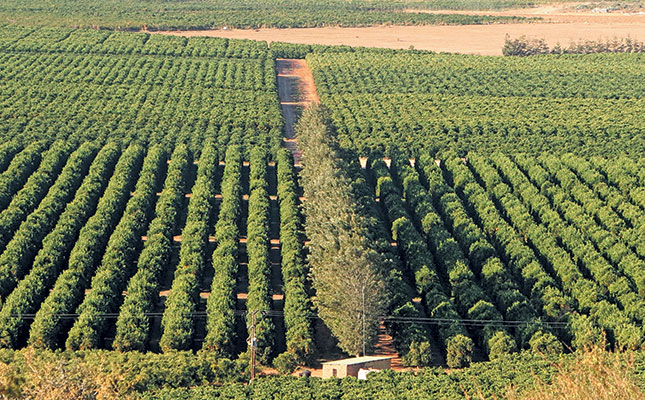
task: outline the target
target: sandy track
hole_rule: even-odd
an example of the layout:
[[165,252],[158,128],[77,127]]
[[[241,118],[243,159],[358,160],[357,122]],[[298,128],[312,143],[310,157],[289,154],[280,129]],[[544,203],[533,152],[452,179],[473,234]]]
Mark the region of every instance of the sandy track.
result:
[[300,164],[301,153],[298,148],[295,136],[294,126],[297,121],[299,114],[299,109],[313,103],[319,103],[319,99],[316,91],[312,73],[305,60],[295,59],[276,59],[276,65],[278,92],[282,111],[285,122],[285,129],[283,141],[285,147],[291,151],[296,164]]
[[453,26],[387,26],[356,28],[340,28],[336,27],[279,29],[190,31],[186,32],[163,32],[167,34],[183,36],[205,36],[260,40],[269,42],[278,41],[296,43],[361,46],[402,49],[412,46],[416,49],[470,54],[491,55],[500,55],[506,36],[517,37],[524,35],[537,38],[544,38],[551,47],[558,42],[566,47],[571,41],[608,39],[629,37],[645,42],[645,22],[625,23],[599,23],[573,22],[569,23],[504,24]]

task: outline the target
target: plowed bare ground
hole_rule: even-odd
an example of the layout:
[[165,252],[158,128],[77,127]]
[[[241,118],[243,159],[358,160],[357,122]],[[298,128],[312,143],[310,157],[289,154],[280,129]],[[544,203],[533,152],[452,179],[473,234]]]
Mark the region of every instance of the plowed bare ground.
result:
[[260,40],[269,42],[278,41],[293,43],[362,46],[401,49],[413,47],[417,49],[447,52],[487,55],[500,55],[507,34],[513,37],[526,36],[545,39],[548,44],[552,46],[558,43],[566,47],[571,41],[590,40],[600,40],[629,37],[645,42],[645,13],[594,13],[589,10],[580,11],[574,7],[581,3],[556,3],[535,8],[494,12],[484,11],[423,11],[423,12],[497,15],[512,15],[543,18],[542,22],[530,23],[450,26],[384,26],[349,28],[328,27],[316,28],[190,31],[186,32],[157,32],[165,34],[185,36],[205,36]]
[[630,10],[607,12],[600,12],[587,8],[580,9],[576,7],[587,3],[554,3],[533,8],[515,9],[499,11],[477,11],[455,10],[405,10],[408,12],[418,12],[434,14],[484,15],[501,16],[516,16],[528,18],[535,17],[543,18],[542,22],[561,23],[581,23],[624,24],[645,23],[645,12],[640,12],[636,10]]

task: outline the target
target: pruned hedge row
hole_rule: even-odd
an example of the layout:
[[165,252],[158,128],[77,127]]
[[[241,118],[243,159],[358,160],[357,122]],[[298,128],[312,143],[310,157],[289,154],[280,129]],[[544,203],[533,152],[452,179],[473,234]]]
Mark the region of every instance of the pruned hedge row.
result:
[[[645,293],[645,261],[639,257],[645,247],[645,239],[637,229],[643,224],[640,219],[625,217],[608,205],[595,193],[581,181],[579,177],[560,160],[546,155],[539,158],[540,163],[548,172],[538,177],[548,179],[543,182],[545,187],[540,187],[540,191],[549,197],[553,206],[558,209],[565,220],[583,232],[583,238],[593,244],[603,256],[604,260],[597,259],[607,267],[607,263],[611,263],[611,268],[625,275],[615,279],[618,281],[628,279],[628,288],[630,292],[636,289],[641,298]],[[625,202],[624,207],[629,209],[633,217],[637,215],[641,218],[645,218],[645,214],[633,204]],[[635,227],[629,226],[630,220],[634,220]],[[520,156],[514,159],[520,166]],[[635,299],[623,299],[629,303]],[[542,185],[531,177],[535,184]],[[614,286],[618,286],[617,282],[612,282]],[[606,277],[610,283],[612,278]],[[631,307],[634,312],[637,307]],[[537,167],[530,170],[536,171]]]
[[5,142],[0,145],[0,173],[4,172],[17,152],[21,149],[21,147],[18,142],[19,141],[11,140]]
[[128,282],[126,293],[116,324],[116,335],[112,346],[115,350],[122,351],[137,350],[142,351],[146,350],[150,328],[150,318],[147,314],[152,312],[159,299],[159,280],[164,267],[169,263],[170,259],[173,234],[184,197],[186,177],[190,160],[187,146],[179,143],[173,151],[161,195],[156,204],[154,218],[151,222],[146,233],[147,239],[136,265],[137,272]]
[[235,289],[239,258],[239,226],[241,215],[242,187],[241,183],[242,169],[242,156],[241,149],[236,146],[230,146],[226,153],[224,170],[221,185],[222,200],[220,204],[218,217],[215,229],[215,237],[217,246],[212,255],[212,263],[214,271],[210,295],[207,301],[207,332],[203,346],[204,350],[213,351],[221,356],[230,356],[234,355],[235,333],[235,318],[234,311],[236,307]]
[[57,141],[50,146],[43,158],[41,163],[37,170],[31,175],[25,184],[13,197],[7,208],[0,213],[0,249],[4,249],[4,247],[8,241],[20,224],[38,205],[41,200],[47,195],[47,192],[60,174],[63,167],[67,161],[72,147],[62,141]]
[[250,334],[251,330],[251,314],[256,313],[257,326],[256,331],[259,361],[267,363],[273,355],[275,328],[271,317],[261,313],[273,309],[271,281],[271,261],[269,255],[270,244],[269,239],[269,197],[267,189],[267,153],[260,148],[251,150],[249,179],[250,193],[248,203],[247,237],[246,248],[248,259],[248,295],[246,304],[247,310],[247,324]]
[[[475,275],[471,269],[469,260],[460,248],[458,243],[446,228],[439,214],[431,202],[431,198],[422,186],[414,186],[412,187],[404,187],[406,197],[413,205],[417,217],[421,222],[421,228],[434,254],[442,274],[447,277],[450,286],[446,289],[450,294],[460,315],[465,319],[489,321],[481,324],[481,328],[475,327],[471,330],[479,346],[489,352],[488,343],[497,331],[505,331],[492,321],[500,321],[504,319],[476,280]],[[432,193],[434,188],[430,185],[428,193]],[[408,172],[414,177],[413,170]],[[414,194],[414,199],[408,199]]]
[[281,149],[277,154],[277,191],[280,214],[280,236],[281,262],[284,298],[284,308],[287,352],[293,354],[295,359],[299,363],[304,363],[310,358],[314,351],[314,344],[312,328],[312,305],[309,298],[307,277],[308,271],[303,255],[302,221],[297,191],[297,177],[294,169],[292,156],[289,150]]
[[[518,283],[521,292],[526,294],[534,308],[543,319],[554,322],[566,322],[568,317],[568,310],[574,308],[573,300],[560,289],[558,283],[540,263],[538,259],[526,242],[524,237],[511,226],[497,208],[492,200],[476,180],[469,168],[459,158],[445,160],[442,164],[452,179],[455,190],[466,208],[473,214],[476,221],[485,233],[490,243],[494,245],[501,257],[502,262],[507,265],[514,281]],[[559,330],[549,333],[548,326],[541,330],[552,339],[554,333],[563,340],[567,340],[568,336],[565,331]],[[431,159],[424,162],[433,162]],[[533,337],[540,336],[534,333]]]
[[6,170],[0,174],[0,210],[4,210],[11,201],[15,193],[23,186],[30,175],[34,172],[41,162],[41,153],[45,151],[46,141],[38,141],[28,146],[14,157]]
[[433,160],[425,159],[425,163],[420,163],[425,175],[435,204],[445,223],[451,231],[453,236],[459,243],[465,256],[469,259],[471,267],[475,273],[481,285],[506,320],[513,321],[522,321],[526,323],[514,329],[516,343],[518,347],[527,346],[531,337],[541,326],[540,321],[533,307],[514,281],[509,269],[498,257],[494,248],[483,235],[482,230],[475,224],[467,213],[461,201],[455,192],[444,180],[442,172]]
[[[645,210],[632,202],[629,196],[624,194],[619,188],[611,184],[610,174],[604,175],[599,163],[589,161],[571,154],[566,154],[561,161],[583,182],[587,185],[588,190],[582,189],[585,197],[595,195],[606,205],[601,209],[608,214],[607,206],[624,221],[626,226],[621,226],[611,223],[607,227],[615,236],[617,246],[622,239],[626,240],[633,251],[637,253],[639,257],[645,258]],[[636,284],[640,285],[640,278],[633,277]],[[626,165],[633,162],[630,160],[623,160]]]
[[[539,223],[534,220],[529,208],[518,196],[522,196],[527,202],[531,200],[530,193],[537,194],[530,187],[527,179],[516,166],[500,160],[500,166],[504,172],[504,177],[514,184],[517,194],[505,183],[497,170],[483,157],[471,154],[468,159],[471,166],[485,185],[488,192],[508,212],[507,217],[517,229],[521,230],[528,241],[539,255],[557,275],[564,289],[577,301],[576,309],[580,314],[571,314],[571,331],[574,347],[586,346],[601,339],[603,329],[611,342],[615,341],[620,346],[632,347],[641,340],[640,330],[629,317],[626,312],[613,303],[607,289],[584,275],[567,250],[559,245],[558,240],[548,229],[546,225]],[[537,208],[537,203],[530,203],[537,214],[547,211],[544,203]],[[556,218],[555,214],[551,213],[550,218]],[[532,201],[540,201],[539,196]],[[541,218],[548,218],[545,213]]]
[[185,225],[182,231],[182,239],[179,257],[179,263],[176,268],[170,292],[166,300],[162,321],[163,333],[160,340],[160,346],[163,352],[174,350],[182,350],[191,349],[193,342],[194,324],[202,274],[205,268],[209,234],[215,200],[215,186],[218,162],[218,155],[213,141],[208,141],[205,145],[200,156],[196,182],[193,186],[192,193],[188,207],[188,214]]
[[120,219],[140,170],[143,157],[142,147],[132,144],[122,153],[106,188],[102,183],[99,175],[90,177],[94,179],[92,190],[86,197],[80,197],[84,207],[76,209],[68,207],[70,213],[60,220],[56,230],[46,239],[51,239],[53,246],[43,253],[46,262],[51,263],[52,268],[64,270],[58,277],[51,292],[47,297],[36,314],[30,329],[29,343],[38,347],[56,348],[62,341],[71,321],[63,316],[73,312],[84,297],[84,292],[102,257],[110,235]]
[[[431,317],[443,318],[448,315],[435,316],[433,312],[441,304],[445,305],[444,310],[456,316],[458,315],[451,301],[444,293],[435,264],[423,238],[412,223],[409,215],[403,203],[401,194],[395,185],[385,164],[382,160],[375,160],[371,165],[371,171],[377,183],[376,194],[384,208],[391,225],[392,237],[397,243],[402,252],[402,259],[406,261],[408,272],[414,277],[417,293],[425,299],[426,307]],[[421,325],[404,321],[400,323],[389,323],[392,328],[392,335],[398,352],[405,356],[410,350],[414,343],[429,343],[428,331]],[[442,342],[442,350],[446,350],[447,343],[454,337],[458,335],[468,336],[466,329],[457,319],[437,327],[436,331]],[[397,307],[394,313],[395,317],[416,318],[425,316],[409,301]]]
[[[69,333],[66,343],[66,348],[71,350],[100,348],[102,336],[109,322],[103,315],[117,311],[122,301],[122,293],[129,279],[135,272],[134,268],[137,254],[141,247],[141,237],[145,230],[149,221],[150,211],[153,207],[156,200],[156,189],[163,176],[163,167],[166,162],[166,155],[161,146],[154,146],[147,154],[133,194],[127,204],[123,216],[110,236],[105,252],[95,274],[91,280],[90,291],[76,311],[79,315]],[[85,279],[85,285],[90,280]]]
[[[91,169],[84,180],[82,175],[87,169],[94,153],[91,144],[80,148],[70,160],[55,184],[34,212],[29,215],[16,232],[0,257],[0,295],[7,295],[15,286],[22,277],[31,270],[34,259],[44,245],[44,239],[49,235],[57,235],[51,232],[56,226],[62,215],[71,215],[76,207],[85,214],[93,209],[97,197],[103,189],[112,171],[118,155],[118,149],[113,144],[104,147],[92,164]],[[66,224],[78,225],[79,221],[61,221],[61,227]],[[77,199],[74,207],[70,208],[67,202],[73,198]],[[83,189],[76,193],[82,180]],[[92,198],[89,194],[94,194],[94,203]],[[60,245],[53,241],[51,245]],[[63,233],[62,229],[59,234]]]
[[[44,230],[45,239],[43,245],[28,273],[9,294],[0,312],[1,329],[0,334],[0,346],[5,347],[15,347],[22,344],[19,339],[26,336],[25,327],[29,323],[18,316],[22,314],[35,313],[47,294],[60,270],[60,264],[50,264],[47,253],[51,247],[60,246],[59,242],[52,240],[57,235],[51,232],[52,238],[48,240],[46,224],[42,224],[40,228]],[[54,224],[57,220],[52,214],[59,213],[63,216],[71,216],[74,208],[79,209],[84,201],[89,200],[90,188],[92,184],[92,179],[88,177],[80,189],[74,207],[69,207],[70,211],[63,211],[58,202],[73,195],[89,167],[91,176],[107,174],[108,167],[114,164],[117,154],[113,146],[109,146],[99,153],[94,162],[92,163],[96,150],[94,146],[88,144],[80,147],[70,155],[69,159],[58,178],[36,211],[29,216],[20,228],[30,226],[29,230],[39,228],[35,222],[53,223],[44,218],[51,216]],[[67,220],[68,225],[74,223],[73,218]],[[64,231],[61,224],[61,229],[53,230],[60,233]],[[64,220],[60,219],[60,223],[64,225]],[[44,247],[46,241],[48,247]]]

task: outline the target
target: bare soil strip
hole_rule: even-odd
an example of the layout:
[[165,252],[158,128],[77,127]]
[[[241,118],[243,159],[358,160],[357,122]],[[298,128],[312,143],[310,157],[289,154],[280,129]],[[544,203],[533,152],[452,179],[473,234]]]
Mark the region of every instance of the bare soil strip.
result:
[[278,90],[282,111],[285,121],[285,129],[283,142],[285,147],[291,151],[296,164],[300,164],[301,154],[297,145],[297,140],[295,136],[294,126],[297,121],[300,109],[312,103],[318,103],[320,102],[316,91],[313,76],[305,60],[297,59],[277,59],[276,63]]
[[375,355],[392,357],[391,362],[391,369],[395,370],[399,370],[407,369],[403,366],[401,358],[394,346],[393,340],[392,336],[388,334],[386,329],[384,323],[380,322],[378,340],[375,346],[374,356]]

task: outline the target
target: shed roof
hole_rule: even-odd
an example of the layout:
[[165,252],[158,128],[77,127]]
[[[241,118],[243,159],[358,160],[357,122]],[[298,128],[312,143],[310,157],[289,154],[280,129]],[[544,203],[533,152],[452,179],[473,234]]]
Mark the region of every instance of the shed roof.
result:
[[322,363],[324,365],[346,365],[359,364],[376,361],[384,360],[388,359],[392,359],[394,357],[386,356],[364,356],[362,357],[357,357],[330,361]]

